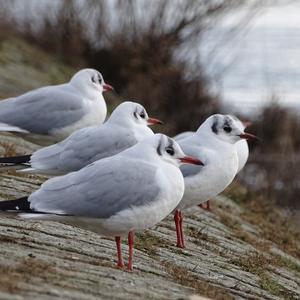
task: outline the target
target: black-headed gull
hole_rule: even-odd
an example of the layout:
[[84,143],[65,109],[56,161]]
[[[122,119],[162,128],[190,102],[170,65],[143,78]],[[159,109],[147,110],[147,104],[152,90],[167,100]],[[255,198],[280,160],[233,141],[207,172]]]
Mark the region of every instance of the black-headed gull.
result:
[[[239,173],[244,167],[248,159],[249,155],[249,149],[247,141],[244,139],[242,139],[235,143],[236,151],[237,149],[238,161],[238,168],[237,173]],[[231,115],[231,117],[235,119],[236,121],[236,125],[243,131],[247,128],[251,126],[251,123],[247,121],[242,121],[236,117]],[[186,131],[175,136],[174,138],[177,142],[182,140],[193,135],[196,132],[190,131]],[[206,202],[206,206],[204,206],[205,203],[203,203],[199,204],[200,207],[204,209],[210,210],[210,199]]]
[[25,212],[22,217],[61,221],[69,224],[78,225],[104,235],[115,236],[116,240],[118,257],[118,266],[123,267],[120,243],[122,236],[128,233],[129,254],[128,269],[132,271],[133,245],[134,232],[142,231],[151,227],[158,223],[174,210],[182,198],[184,191],[184,180],[179,167],[182,163],[202,164],[199,160],[185,155],[178,144],[173,139],[161,134],[155,134],[132,147],[114,156],[100,160],[78,171],[59,177],[53,178],[47,181],[35,192],[29,196],[17,200],[5,201],[0,201],[0,210],[16,210]]
[[98,126],[93,126],[81,129],[75,132],[62,142],[38,150],[31,155],[12,157],[6,157],[0,158],[0,163],[5,163],[4,169],[11,166],[22,168],[24,172],[37,173],[49,175],[61,175],[69,172],[78,170],[97,160],[114,155],[134,145],[143,139],[154,134],[148,126],[163,122],[157,119],[149,117],[144,107],[138,103],[127,101],[120,104],[113,112],[110,117],[105,123]]
[[237,150],[235,144],[242,139],[257,139],[254,135],[244,132],[235,118],[229,115],[216,114],[210,117],[200,126],[196,132],[189,137],[179,140],[178,143],[186,154],[191,155],[201,160],[205,166],[184,166],[180,167],[184,177],[185,183],[185,192],[183,197],[175,212],[174,219],[175,219],[177,238],[177,247],[184,247],[184,240],[182,228],[182,217],[181,210],[191,207],[214,197],[223,191],[232,181],[237,173],[239,164]]
[[93,69],[83,69],[76,73],[68,83],[52,86],[48,86],[33,90],[17,97],[0,101],[0,131],[12,133],[37,144],[42,145],[49,145],[64,139],[76,130],[89,126],[103,123],[107,113],[107,109],[105,101],[102,95],[103,92],[111,90],[111,86],[105,83],[101,73]]

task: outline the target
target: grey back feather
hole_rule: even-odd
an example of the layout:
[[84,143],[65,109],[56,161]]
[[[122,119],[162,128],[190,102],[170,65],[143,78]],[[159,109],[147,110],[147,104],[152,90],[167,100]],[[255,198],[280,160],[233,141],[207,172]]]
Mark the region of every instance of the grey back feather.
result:
[[134,206],[142,206],[147,205],[156,200],[157,196],[160,192],[160,188],[155,180],[157,167],[141,160],[132,159],[118,155],[111,158],[100,160],[76,172],[71,173],[62,177],[58,177],[50,180],[43,184],[41,188],[30,196],[29,199],[32,208],[38,211],[99,218],[108,218],[124,210]]
[[122,127],[111,127],[105,124],[101,126],[94,126],[81,129],[75,132],[64,141],[37,151],[34,154],[31,159],[32,168],[33,167],[37,169],[54,170],[63,173],[79,170],[93,162],[106,157],[112,156],[132,146],[137,143],[137,141],[130,129]]
[[49,134],[49,131],[67,126],[79,120],[83,117],[84,113],[83,109],[82,98],[72,87],[65,84],[66,85],[53,86],[40,88],[15,98],[1,101],[0,104],[0,122],[19,127],[33,133],[40,134]]

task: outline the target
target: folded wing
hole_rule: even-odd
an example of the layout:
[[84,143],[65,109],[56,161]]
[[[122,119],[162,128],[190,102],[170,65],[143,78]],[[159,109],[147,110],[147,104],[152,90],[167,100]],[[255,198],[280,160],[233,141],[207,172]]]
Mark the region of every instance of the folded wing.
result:
[[58,177],[50,180],[42,185],[41,189],[34,193],[28,198],[31,203],[31,208],[37,211],[60,214],[94,217],[99,218],[107,218],[115,214],[132,206],[143,206],[155,201],[160,191],[159,187],[155,180],[157,169],[154,165],[137,160],[127,159],[121,156],[117,156],[112,159],[104,159],[92,164],[77,172],[71,173],[62,177]]

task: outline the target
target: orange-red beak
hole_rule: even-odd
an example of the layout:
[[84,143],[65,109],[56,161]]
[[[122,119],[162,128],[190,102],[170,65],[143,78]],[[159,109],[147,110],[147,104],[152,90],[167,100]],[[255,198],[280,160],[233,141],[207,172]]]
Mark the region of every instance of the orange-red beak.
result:
[[180,158],[180,160],[182,163],[191,164],[200,165],[204,166],[204,164],[198,159],[190,156],[187,156]]
[[106,83],[104,83],[103,86],[103,92],[111,91],[115,89],[110,85]]
[[250,140],[258,140],[260,139],[256,136],[252,134],[248,133],[244,133],[246,132],[243,133],[238,136],[243,139]]
[[162,124],[164,123],[160,120],[155,118],[148,118],[147,123],[149,125]]

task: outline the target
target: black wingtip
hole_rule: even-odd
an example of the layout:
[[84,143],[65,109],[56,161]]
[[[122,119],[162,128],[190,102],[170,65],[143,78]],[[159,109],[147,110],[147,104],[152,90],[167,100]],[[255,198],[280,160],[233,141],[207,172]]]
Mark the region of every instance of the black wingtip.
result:
[[31,211],[30,206],[30,202],[28,201],[28,197],[24,197],[14,200],[10,200],[0,201],[0,211],[10,211],[14,210],[21,211]]
[[30,162],[31,156],[31,154],[27,155],[19,156],[5,157],[1,157],[0,159],[0,163],[6,164],[4,163],[10,164],[21,164]]

